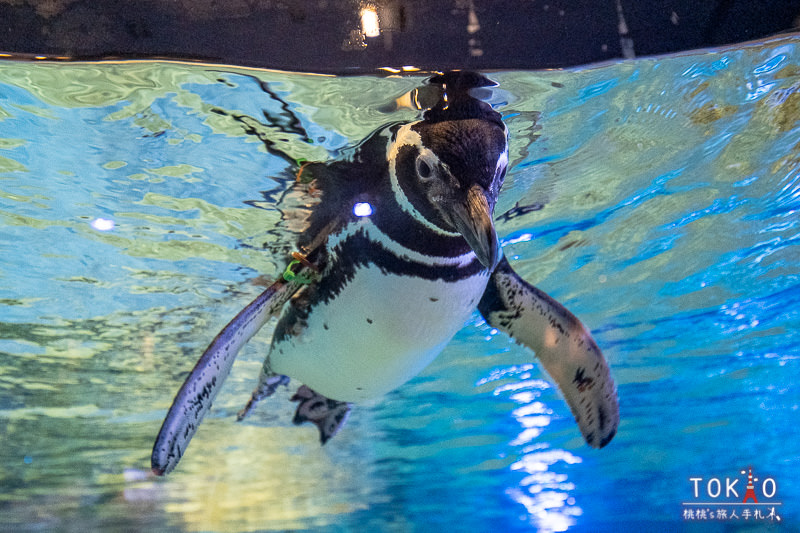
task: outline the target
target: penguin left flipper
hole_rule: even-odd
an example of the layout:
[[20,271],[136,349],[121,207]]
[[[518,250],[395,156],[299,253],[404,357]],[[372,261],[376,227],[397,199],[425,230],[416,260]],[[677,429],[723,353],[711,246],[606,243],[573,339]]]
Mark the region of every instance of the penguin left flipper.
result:
[[270,318],[280,311],[284,304],[302,285],[296,281],[287,281],[282,277],[250,303],[229,323],[217,335],[200,358],[175,397],[156,439],[151,458],[151,468],[156,475],[165,475],[175,468],[229,373],[239,350]]
[[524,281],[503,258],[494,271],[478,308],[489,325],[507,333],[518,342],[532,349],[549,375],[554,379],[565,398],[587,443],[592,447],[601,448],[610,442],[616,432],[619,421],[619,412],[616,387],[605,359],[589,332],[574,315],[548,295]]

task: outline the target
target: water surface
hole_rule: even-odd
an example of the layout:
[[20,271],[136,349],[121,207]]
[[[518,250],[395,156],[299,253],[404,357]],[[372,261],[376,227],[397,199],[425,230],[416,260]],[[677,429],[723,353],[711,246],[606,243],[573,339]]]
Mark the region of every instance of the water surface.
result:
[[[291,426],[292,405],[283,397],[266,402],[244,425],[233,421],[255,382],[272,326],[249,343],[180,467],[165,480],[148,476],[151,444],[175,392],[215,332],[282,271],[293,228],[276,203],[293,172],[289,160],[329,160],[388,121],[417,119],[419,111],[395,103],[425,80],[422,74],[331,77],[174,62],[75,63],[0,63],[0,530],[267,531],[271,530],[488,531],[797,530],[800,526],[800,447],[797,443],[800,357],[800,223],[800,52],[796,36],[763,43],[565,71],[491,73],[498,86],[489,97],[512,131],[511,168],[495,214],[505,253],[522,275],[569,307],[591,328],[618,381],[622,422],[614,442],[598,452],[584,445],[567,407],[528,351],[490,329],[476,313],[439,358],[413,381],[378,401],[358,407],[337,439],[320,449],[315,428]],[[777,517],[699,518],[682,504],[695,501],[692,478],[738,479],[742,497],[746,468],[777,483]]]

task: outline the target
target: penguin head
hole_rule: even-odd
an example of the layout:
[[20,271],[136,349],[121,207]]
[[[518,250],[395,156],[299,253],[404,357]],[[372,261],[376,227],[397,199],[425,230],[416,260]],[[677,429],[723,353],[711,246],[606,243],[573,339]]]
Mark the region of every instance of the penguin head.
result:
[[435,230],[463,237],[484,267],[491,271],[495,268],[501,256],[499,243],[492,217],[497,198],[504,179],[508,162],[508,131],[499,113],[481,99],[495,83],[479,73],[464,71],[451,71],[434,76],[428,80],[428,87],[435,89],[439,100],[423,114],[423,120],[395,128],[388,155],[393,175],[393,185],[400,201],[415,216],[422,219]]
[[389,155],[397,185],[410,209],[417,216],[424,218],[428,225],[444,233],[461,235],[486,269],[493,270],[500,259],[500,247],[492,216],[497,197],[505,176],[508,160],[507,129],[494,111],[493,115],[439,120],[427,119],[402,126],[396,132]]

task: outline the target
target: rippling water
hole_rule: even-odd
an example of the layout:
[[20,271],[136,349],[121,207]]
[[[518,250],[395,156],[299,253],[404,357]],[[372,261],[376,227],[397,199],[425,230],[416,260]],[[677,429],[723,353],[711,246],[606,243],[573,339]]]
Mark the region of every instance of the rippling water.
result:
[[[3,530],[238,531],[301,529],[380,531],[488,531],[797,530],[800,526],[800,447],[797,443],[800,357],[800,223],[800,50],[795,35],[766,43],[566,71],[492,73],[499,84],[489,100],[503,115],[512,135],[511,168],[496,214],[505,252],[520,273],[567,305],[592,329],[618,380],[622,422],[614,442],[598,452],[585,446],[565,404],[528,352],[492,330],[475,314],[441,356],[418,377],[383,400],[356,408],[345,430],[322,449],[313,428],[291,426],[289,402],[270,400],[244,425],[232,417],[247,399],[269,341],[269,327],[246,348],[181,466],[165,480],[148,476],[150,448],[164,414],[187,371],[219,328],[281,271],[290,228],[279,229],[276,199],[292,173],[277,149],[297,160],[327,160],[388,121],[416,119],[418,112],[394,101],[421,84],[425,76],[338,78],[173,62],[69,64],[0,62],[0,526]],[[696,478],[705,499],[709,479],[738,478],[741,497],[746,467],[776,483],[777,514],[723,519],[686,513]]]

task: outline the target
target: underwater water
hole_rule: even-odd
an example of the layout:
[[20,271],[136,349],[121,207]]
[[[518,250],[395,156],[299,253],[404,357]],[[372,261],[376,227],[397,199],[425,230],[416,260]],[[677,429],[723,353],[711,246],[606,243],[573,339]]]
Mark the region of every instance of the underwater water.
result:
[[[415,379],[382,399],[356,407],[341,434],[321,448],[314,427],[291,425],[292,405],[283,397],[269,399],[243,424],[234,420],[254,385],[273,327],[269,325],[244,349],[211,412],[176,471],[163,479],[148,473],[153,439],[179,385],[216,332],[283,270],[293,228],[277,202],[294,175],[289,160],[329,160],[386,122],[419,118],[419,110],[396,103],[426,79],[422,74],[333,77],[176,62],[64,63],[0,61],[0,531],[258,531],[285,530],[357,531],[800,531],[800,380],[800,41],[793,35],[761,43],[561,71],[488,73],[498,84],[487,100],[502,114],[511,134],[510,170],[495,214],[505,253],[521,275],[565,304],[593,331],[618,383],[621,423],[614,441],[599,451],[585,445],[565,403],[531,353],[485,324],[477,312],[438,358]],[[745,501],[746,468],[752,468],[759,505]]]

